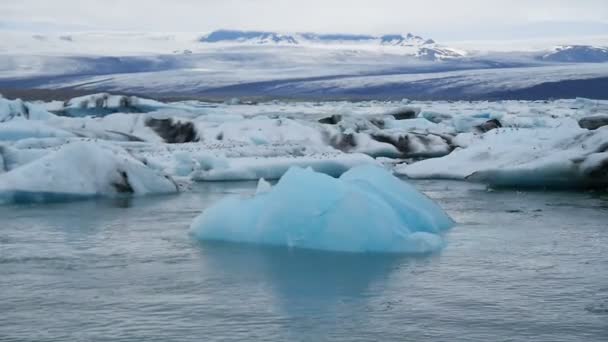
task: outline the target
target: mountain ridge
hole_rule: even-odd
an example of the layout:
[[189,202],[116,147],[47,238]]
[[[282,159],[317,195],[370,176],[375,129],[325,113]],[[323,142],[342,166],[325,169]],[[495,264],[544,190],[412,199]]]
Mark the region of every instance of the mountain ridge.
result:
[[555,47],[552,51],[540,57],[542,60],[554,62],[570,62],[579,63],[583,62],[590,63],[597,63],[608,62],[608,47],[595,46],[589,45],[561,45]]
[[427,45],[432,45],[437,43],[432,39],[425,39],[421,36],[410,33],[404,34],[395,33],[389,34],[377,35],[342,33],[320,33],[308,32],[282,33],[274,31],[257,31],[225,29],[220,29],[211,32],[201,37],[199,41],[205,43],[240,43],[244,42],[265,43],[282,43],[291,44],[314,43],[378,43],[382,45],[404,46]]
[[387,34],[379,35],[305,32],[301,33],[282,33],[270,31],[251,31],[220,29],[211,32],[203,36],[198,40],[202,43],[214,44],[218,43],[229,44],[276,45],[286,45],[293,46],[297,45],[318,46],[376,46],[409,48],[412,55],[425,60],[440,60],[464,57],[467,53],[445,46],[441,45],[432,39],[427,39],[411,33],[403,34]]

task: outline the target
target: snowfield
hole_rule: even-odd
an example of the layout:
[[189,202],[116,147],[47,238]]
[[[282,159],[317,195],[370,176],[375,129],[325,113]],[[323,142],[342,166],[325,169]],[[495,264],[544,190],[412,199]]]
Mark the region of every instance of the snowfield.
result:
[[102,93],[73,99],[68,101],[30,102],[0,98],[0,197],[3,202],[49,201],[76,197],[136,195],[187,191],[189,182],[272,179],[278,179],[292,167],[310,168],[335,178],[360,165],[383,165],[400,175],[412,178],[443,178],[485,183],[491,186],[584,188],[606,188],[608,180],[608,102],[584,99],[545,101],[450,102],[446,101],[282,102],[244,103],[237,99],[221,103],[190,101],[164,103],[135,97]]

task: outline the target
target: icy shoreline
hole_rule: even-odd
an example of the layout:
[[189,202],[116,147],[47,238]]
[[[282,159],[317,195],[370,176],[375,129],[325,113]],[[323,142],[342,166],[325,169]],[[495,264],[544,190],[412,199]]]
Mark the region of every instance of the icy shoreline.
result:
[[[396,173],[413,178],[448,178],[485,183],[491,186],[583,188],[606,188],[608,184],[608,102],[584,99],[548,101],[450,102],[373,101],[367,102],[273,102],[241,104],[237,99],[221,104],[192,101],[164,103],[128,96],[98,94],[60,102],[28,102],[0,98],[0,191],[6,203],[17,194],[42,193],[52,200],[58,195],[91,196],[113,196],[119,193],[137,194],[174,192],[187,188],[188,182],[238,180],[279,179],[291,166],[308,167],[336,178],[353,167],[369,164],[393,167]],[[121,183],[121,172],[132,166],[124,192],[110,185]],[[156,177],[160,179],[140,188],[136,184]],[[101,175],[91,172],[112,166],[111,170]],[[82,154],[83,158],[73,158],[74,150]]]

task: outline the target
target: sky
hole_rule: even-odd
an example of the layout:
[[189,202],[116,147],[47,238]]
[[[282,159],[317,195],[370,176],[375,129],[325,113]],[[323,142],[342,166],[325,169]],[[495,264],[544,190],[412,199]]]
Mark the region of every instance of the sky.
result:
[[0,0],[0,30],[12,30],[43,33],[48,32],[111,31],[160,32],[208,32],[219,28],[228,29],[259,30],[290,32],[318,32],[375,34],[411,32],[443,41],[458,40],[477,40],[498,39],[503,40],[550,37],[554,38],[601,35],[608,35],[608,0],[411,0],[189,0]]

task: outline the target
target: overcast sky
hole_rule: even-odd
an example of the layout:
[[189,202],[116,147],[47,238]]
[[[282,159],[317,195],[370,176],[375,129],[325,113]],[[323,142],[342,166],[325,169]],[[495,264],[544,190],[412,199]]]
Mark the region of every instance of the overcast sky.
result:
[[498,39],[518,39],[548,37],[583,36],[608,34],[608,0],[424,0],[420,1],[394,0],[0,0],[0,29],[40,32],[57,31],[152,31],[157,32],[172,31],[205,32],[220,28],[255,30],[340,32],[351,33],[402,33],[411,32],[441,40]]

